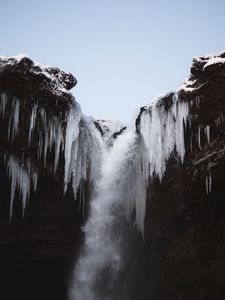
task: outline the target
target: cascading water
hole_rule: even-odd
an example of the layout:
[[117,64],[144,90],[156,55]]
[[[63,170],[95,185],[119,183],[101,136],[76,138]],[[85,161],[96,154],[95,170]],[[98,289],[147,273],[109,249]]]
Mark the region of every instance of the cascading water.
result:
[[84,228],[85,240],[81,254],[76,265],[69,295],[69,300],[100,300],[113,299],[112,292],[114,288],[114,283],[118,275],[123,268],[123,246],[124,230],[121,226],[125,219],[128,221],[134,220],[138,230],[144,235],[144,224],[146,204],[146,193],[152,176],[158,176],[161,181],[166,169],[166,163],[174,149],[183,162],[185,152],[184,137],[184,127],[188,114],[188,104],[180,101],[175,93],[172,98],[172,102],[168,108],[160,104],[161,98],[157,99],[153,105],[146,107],[138,114],[139,119],[139,131],[133,124],[116,139],[111,147],[104,146],[100,177],[95,186],[94,194],[90,201],[90,215]]
[[110,283],[105,292],[105,298],[113,287],[113,279],[117,274],[121,266],[120,239],[120,235],[118,231],[118,213],[121,209],[121,204],[126,194],[125,188],[127,180],[126,176],[127,172],[128,162],[132,163],[136,137],[132,130],[119,137],[114,143],[113,147],[105,150],[101,171],[101,177],[96,185],[95,195],[91,201],[91,212],[87,223],[84,228],[85,236],[85,243],[83,252],[76,266],[73,286],[70,295],[70,299],[102,299],[102,288],[98,290],[103,276],[110,276]]
[[[65,102],[70,99],[68,106],[57,107],[60,102],[59,96],[68,92],[61,85],[61,76],[56,75],[57,81],[50,73],[58,74],[58,70],[43,69],[46,83],[53,82],[53,95],[57,95],[56,102],[50,101],[46,106],[44,101],[35,97],[28,99],[23,99],[4,92],[0,94],[0,117],[3,124],[2,130],[6,147],[3,151],[2,159],[8,176],[10,193],[9,200],[9,217],[10,223],[17,212],[17,206],[21,205],[23,218],[29,201],[30,194],[38,189],[37,182],[44,176],[41,172],[46,170],[52,175],[62,172],[64,160],[64,193],[71,185],[75,196],[80,202],[84,214],[86,207],[83,189],[87,186],[91,193],[89,200],[89,212],[86,224],[83,228],[84,240],[79,257],[76,264],[69,292],[69,300],[123,300],[138,299],[140,295],[132,297],[127,293],[134,276],[124,280],[130,270],[138,270],[136,260],[133,268],[127,268],[129,261],[138,253],[139,249],[128,257],[131,250],[131,245],[139,246],[133,243],[145,238],[146,198],[150,199],[152,178],[158,177],[160,183],[166,171],[168,161],[172,155],[178,162],[183,163],[185,156],[185,140],[189,146],[188,159],[190,153],[196,155],[197,160],[192,161],[195,168],[193,175],[194,181],[199,168],[205,177],[205,189],[207,196],[212,193],[214,186],[213,173],[214,161],[210,161],[211,157],[224,154],[224,149],[212,152],[215,139],[215,127],[220,131],[219,126],[224,123],[223,112],[219,113],[217,119],[207,124],[198,118],[199,110],[203,96],[194,98],[188,103],[178,97],[178,93],[173,93],[157,98],[155,102],[138,110],[130,126],[126,128],[122,123],[103,120],[97,121],[82,114],[79,104],[70,95]],[[198,82],[192,74],[181,90],[189,92],[199,89]],[[224,64],[224,57],[218,60],[214,56],[212,63]],[[41,72],[42,68],[35,66],[35,72]],[[197,64],[202,65],[201,60],[206,62],[206,58],[202,57]],[[209,67],[211,63],[206,63],[202,71]],[[189,117],[189,104],[192,109]],[[52,110],[55,104],[58,109]],[[122,289],[118,286],[124,283]],[[62,178],[61,173],[57,181]],[[15,152],[17,144],[19,149]],[[188,120],[188,127],[185,131]],[[212,214],[212,223],[214,218]]]
[[[128,128],[124,127],[120,122],[99,121],[98,123],[93,119],[82,114],[79,104],[75,101],[66,117],[66,130],[63,129],[62,122],[56,117],[47,117],[45,110],[36,103],[31,110],[28,140],[28,147],[32,141],[34,130],[41,127],[45,129],[44,137],[39,129],[38,144],[38,158],[43,160],[45,166],[48,153],[53,149],[55,153],[54,173],[58,167],[59,154],[64,150],[65,158],[65,171],[64,182],[66,191],[71,181],[75,198],[79,189],[85,181],[93,186],[90,201],[90,213],[86,224],[83,229],[85,236],[85,240],[80,257],[77,262],[69,294],[70,300],[114,300],[115,285],[119,275],[125,267],[124,241],[127,240],[129,223],[133,223],[144,238],[144,231],[146,204],[146,195],[150,185],[151,179],[155,176],[162,180],[165,172],[168,159],[174,151],[182,162],[185,154],[184,129],[187,120],[189,108],[188,103],[180,100],[175,93],[157,98],[154,103],[139,110]],[[11,159],[8,163],[8,171],[11,182],[10,220],[12,219],[14,195],[17,188],[20,192],[24,211],[29,197],[31,182],[36,190],[37,174],[28,166],[22,168],[17,160]],[[20,99],[15,98],[10,103],[13,112],[13,117],[9,119],[9,139],[13,140],[19,133]],[[9,105],[7,95],[1,95],[0,113],[5,119],[5,108]],[[210,128],[206,128],[207,142],[210,143]],[[207,191],[211,191],[211,179],[207,181]],[[83,207],[85,198],[81,196],[80,200]]]

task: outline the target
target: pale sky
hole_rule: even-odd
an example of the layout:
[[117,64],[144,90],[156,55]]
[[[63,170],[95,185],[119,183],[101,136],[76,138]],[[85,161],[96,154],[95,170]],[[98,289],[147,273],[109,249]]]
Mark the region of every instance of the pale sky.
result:
[[225,0],[191,0],[187,1],[177,0],[110,0],[64,0],[60,1],[54,0],[37,1],[25,0],[1,0],[1,6],[0,31],[1,35],[0,50],[0,55],[8,56],[25,53],[35,60],[48,65],[57,66],[72,73],[78,79],[78,84],[72,91],[82,108],[83,112],[96,118],[113,119],[119,119],[126,122],[130,120],[136,108],[148,103],[159,94],[177,89],[188,74],[193,57],[206,54],[225,50]]

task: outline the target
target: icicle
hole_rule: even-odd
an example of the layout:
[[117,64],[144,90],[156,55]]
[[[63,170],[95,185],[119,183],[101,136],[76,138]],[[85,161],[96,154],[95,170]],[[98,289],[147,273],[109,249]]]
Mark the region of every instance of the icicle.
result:
[[[166,163],[175,149],[182,163],[185,155],[184,132],[189,111],[189,103],[180,101],[175,94],[170,108],[164,107],[163,102],[157,101],[152,105],[141,110],[141,116],[138,111],[138,131],[136,127],[137,114],[134,121],[114,142],[112,148],[105,145],[101,149],[101,143],[98,138],[99,131],[97,131],[92,120],[80,115],[80,111],[73,106],[67,120],[67,126],[65,152],[65,190],[71,178],[73,190],[75,195],[79,186],[80,208],[84,207],[83,190],[83,179],[94,179],[95,189],[91,201],[89,217],[84,227],[85,239],[83,254],[77,262],[74,283],[70,293],[70,299],[100,299],[95,293],[96,278],[100,272],[106,268],[110,271],[110,279],[113,283],[113,274],[118,272],[121,265],[121,249],[117,229],[120,224],[120,213],[130,222],[135,215],[134,223],[144,237],[144,231],[146,208],[146,197],[151,176],[156,175],[161,180],[166,170]],[[101,168],[101,177],[95,176],[100,164]],[[103,154],[102,159],[98,161],[98,156],[102,149]]]
[[143,113],[141,117],[141,121],[140,125],[141,131],[147,151],[148,161],[150,165],[150,177],[155,173],[161,180],[165,172],[166,168],[166,163],[175,147],[177,152],[177,153],[183,163],[185,154],[184,133],[184,126],[186,125],[189,108],[189,104],[186,102],[181,102],[175,93],[173,97],[173,101],[172,106],[167,112],[163,106],[158,106],[159,99],[145,111]]
[[8,141],[10,138],[11,128],[11,124],[12,116],[9,117],[8,131]]
[[60,152],[60,148],[62,147],[64,142],[63,131],[61,125],[62,124],[56,124],[56,126],[55,131],[56,129],[55,136],[55,156],[54,169],[54,173],[55,173],[58,167],[59,157]]
[[[96,183],[98,177],[100,172],[101,161],[102,153],[102,146],[103,140],[101,135],[99,131],[96,127],[94,123],[94,119],[85,116],[81,114],[80,106],[75,102],[70,111],[67,117],[67,123],[65,143],[65,166],[64,173],[64,192],[66,192],[68,184],[71,180],[74,196],[76,197],[77,192],[80,185],[80,193],[82,198],[82,182],[88,181],[90,183]],[[84,204],[82,202],[82,207]]]
[[32,109],[32,112],[30,118],[29,132],[28,139],[28,146],[30,145],[32,136],[32,133],[35,126],[37,114],[37,104],[35,104]]
[[211,172],[210,170],[209,179],[209,189],[208,187],[209,193],[211,193],[212,187],[212,179]]
[[[46,111],[42,108],[36,109],[38,108],[34,108],[31,115],[31,120],[35,120],[38,111],[41,118],[40,119],[39,124],[43,129],[44,135],[43,137],[43,132],[39,131],[38,144],[38,160],[39,158],[40,160],[43,155],[44,166],[46,166],[47,155],[53,150],[53,144],[54,146],[54,152],[55,156],[54,167],[54,174],[57,170],[58,166],[60,151],[61,149],[62,151],[64,144],[64,138],[62,121],[60,121],[57,117],[53,117],[51,116],[47,117]],[[30,128],[30,132],[32,132],[33,128],[33,122],[31,122]]]
[[208,177],[207,175],[205,179],[206,181],[205,180],[206,188],[206,193],[208,196],[209,192],[209,182]]
[[14,138],[17,134],[19,129],[19,110],[20,104],[19,99],[15,98],[17,99],[14,99],[13,103],[14,111],[13,119],[12,132],[12,142]]
[[185,154],[184,132],[184,125],[186,128],[187,119],[189,111],[189,104],[186,102],[178,102],[178,98],[176,99],[175,100],[175,105],[177,105],[178,106],[177,113],[175,116],[176,128],[176,148],[178,155],[181,159],[181,162],[183,162]]
[[12,114],[9,119],[8,132],[8,138],[9,140],[11,136],[11,141],[13,141],[15,136],[16,136],[19,130],[19,109],[20,103],[18,98],[14,98],[12,103],[11,108],[13,112],[13,116]]
[[198,126],[198,145],[200,150],[202,150],[201,143],[201,128],[202,127]]
[[37,187],[38,174],[35,172],[32,173],[33,188],[36,193]]
[[206,193],[207,195],[211,193],[212,189],[212,179],[211,170],[209,174],[209,175],[206,176]]
[[67,118],[66,138],[65,141],[65,158],[64,189],[65,193],[73,172],[73,169],[71,168],[74,160],[76,164],[76,160],[78,148],[77,142],[78,144],[79,129],[79,125],[81,117],[81,113],[80,108],[77,102],[75,102],[73,106],[71,108]]
[[206,127],[206,132],[208,145],[210,145],[210,127],[208,124]]
[[23,213],[22,213],[24,217],[24,214],[25,210],[30,193],[30,186],[31,182],[33,182],[34,190],[36,190],[37,182],[37,174],[36,172],[32,172],[29,163],[27,163],[26,167],[25,167],[19,163],[16,159],[10,156],[7,164],[8,174],[11,181],[11,190],[10,205],[9,218],[10,222],[11,222],[13,214],[13,207],[15,195],[17,188],[22,201]]
[[200,97],[196,97],[196,106],[199,110],[200,106]]
[[44,168],[46,165],[47,151],[48,150],[49,142],[49,138],[47,128],[45,132],[44,145]]
[[0,114],[2,114],[2,118],[4,119],[6,106],[7,106],[8,98],[5,93],[2,93],[0,96],[0,102],[1,100],[0,105]]
[[43,133],[39,132],[39,136],[38,147],[38,158],[40,161],[42,153],[43,149],[43,139],[42,134]]

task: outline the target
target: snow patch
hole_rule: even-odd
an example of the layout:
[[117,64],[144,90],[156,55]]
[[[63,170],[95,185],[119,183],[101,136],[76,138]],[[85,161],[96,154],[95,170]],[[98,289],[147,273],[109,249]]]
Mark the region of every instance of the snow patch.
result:
[[216,65],[220,65],[225,64],[225,58],[219,57],[210,57],[207,63],[204,65],[203,70],[204,72],[209,66]]

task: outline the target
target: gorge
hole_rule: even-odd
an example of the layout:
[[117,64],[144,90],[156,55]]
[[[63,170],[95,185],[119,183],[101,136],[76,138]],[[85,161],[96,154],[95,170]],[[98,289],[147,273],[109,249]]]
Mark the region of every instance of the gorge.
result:
[[224,289],[224,258],[225,208],[224,169],[225,53],[194,58],[189,77],[177,91],[160,96],[153,102],[137,110],[129,125],[84,116],[78,103],[69,91],[77,82],[73,75],[52,67],[43,66],[24,56],[0,58],[0,141],[0,230],[1,234],[0,261],[1,276],[0,296],[2,300],[19,299],[120,300],[153,299],[223,299]]

